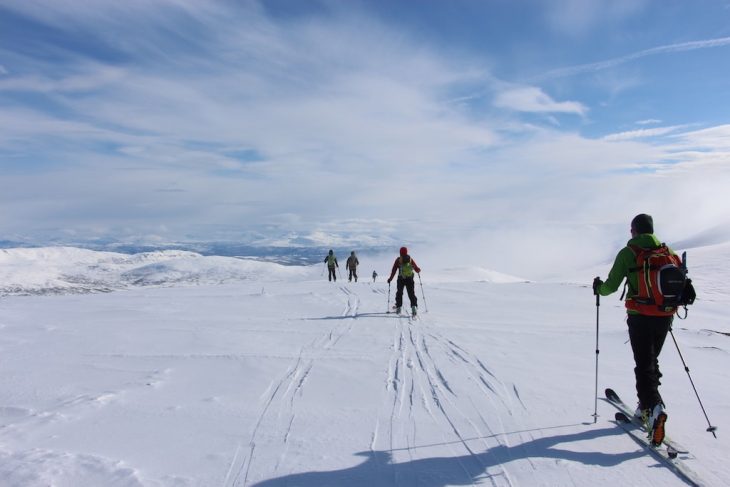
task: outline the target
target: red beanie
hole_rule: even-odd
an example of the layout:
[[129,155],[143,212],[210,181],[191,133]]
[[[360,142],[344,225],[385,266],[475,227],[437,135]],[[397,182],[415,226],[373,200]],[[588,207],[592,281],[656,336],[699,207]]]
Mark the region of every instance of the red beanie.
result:
[[406,247],[401,247],[400,250],[400,255],[403,256],[408,254],[408,251]]

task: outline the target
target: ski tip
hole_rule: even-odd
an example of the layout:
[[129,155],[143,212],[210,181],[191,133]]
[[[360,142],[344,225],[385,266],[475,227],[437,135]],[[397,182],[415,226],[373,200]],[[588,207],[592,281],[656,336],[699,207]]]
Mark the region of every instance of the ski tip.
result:
[[618,395],[614,390],[610,388],[606,388],[605,391],[605,397],[612,402],[616,403],[621,401],[620,397]]
[[671,459],[676,459],[678,456],[680,452],[675,448],[671,445],[665,444],[666,446],[666,450],[667,456]]
[[615,420],[622,423],[630,423],[631,421],[629,417],[625,414],[622,412],[616,412],[615,415]]

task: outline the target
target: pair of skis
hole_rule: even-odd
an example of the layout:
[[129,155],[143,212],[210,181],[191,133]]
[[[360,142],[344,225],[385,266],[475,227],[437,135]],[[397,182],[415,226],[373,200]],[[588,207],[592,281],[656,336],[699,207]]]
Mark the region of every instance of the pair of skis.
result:
[[396,307],[391,308],[393,309],[387,311],[388,314],[392,313],[396,314],[400,316],[405,316],[412,319],[416,319],[418,315],[418,313],[417,312],[413,312],[409,313],[408,311],[403,311],[405,310],[398,311]]
[[641,419],[634,416],[634,411],[626,404],[622,400],[613,389],[607,388],[605,392],[606,400],[619,410],[615,413],[616,423],[623,429],[638,443],[646,448],[660,461],[693,486],[700,486],[705,485],[692,470],[677,457],[680,455],[690,454],[688,450],[672,439],[665,437],[662,445],[654,446],[649,437],[649,433]]

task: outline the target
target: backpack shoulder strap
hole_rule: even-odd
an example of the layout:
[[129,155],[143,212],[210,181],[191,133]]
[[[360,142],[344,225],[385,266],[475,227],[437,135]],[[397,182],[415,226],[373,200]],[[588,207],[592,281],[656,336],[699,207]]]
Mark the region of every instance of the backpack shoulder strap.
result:
[[[635,266],[627,268],[629,273],[635,273],[642,269],[641,268],[636,261],[641,255],[643,253],[648,250],[637,245],[633,244],[628,244],[627,247],[631,250],[634,255],[635,261]],[[635,295],[639,290],[634,289],[630,282],[627,275],[622,293],[619,299],[622,300],[626,294],[627,288]]]
[[[634,258],[637,259],[641,256],[641,254],[648,250],[633,244],[628,244],[627,247],[631,250],[634,255]],[[636,265],[628,269],[629,272],[636,272],[641,269],[638,265],[638,262],[636,262]]]

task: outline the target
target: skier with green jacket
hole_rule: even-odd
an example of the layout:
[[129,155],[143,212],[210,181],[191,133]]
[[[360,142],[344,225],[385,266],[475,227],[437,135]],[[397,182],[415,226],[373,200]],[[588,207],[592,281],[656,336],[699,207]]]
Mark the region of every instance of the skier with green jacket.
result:
[[328,281],[336,281],[336,275],[335,268],[339,268],[338,262],[336,257],[334,254],[333,250],[330,249],[327,256],[325,257],[324,262],[326,263],[328,270]]
[[[635,363],[635,370],[636,389],[639,403],[635,415],[642,418],[651,434],[651,441],[660,445],[664,437],[664,425],[667,419],[664,402],[658,390],[662,375],[659,368],[658,358],[673,320],[673,311],[661,312],[647,306],[639,296],[639,279],[637,257],[640,253],[648,249],[660,249],[663,245],[653,233],[653,218],[646,214],[639,214],[631,222],[631,238],[625,247],[619,251],[605,282],[598,277],[594,278],[593,287],[594,294],[604,296],[614,293],[626,278],[626,301],[628,330]],[[674,255],[673,251],[667,248],[668,253]]]

